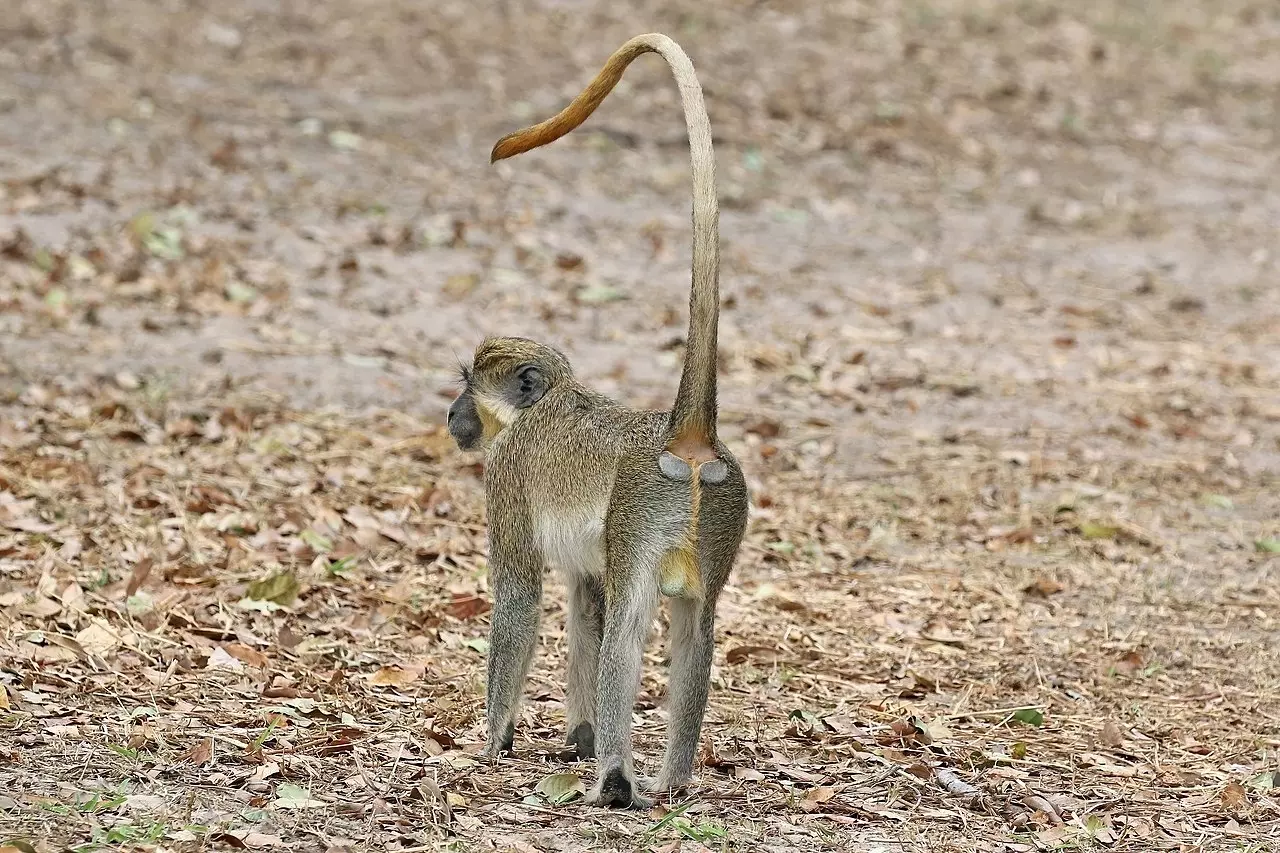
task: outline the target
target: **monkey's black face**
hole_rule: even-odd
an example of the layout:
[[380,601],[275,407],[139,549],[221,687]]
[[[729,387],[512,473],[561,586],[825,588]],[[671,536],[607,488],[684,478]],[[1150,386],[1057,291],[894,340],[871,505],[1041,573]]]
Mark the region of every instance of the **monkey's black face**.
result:
[[472,392],[468,389],[462,392],[451,405],[448,412],[448,430],[461,450],[469,451],[479,447],[483,433],[483,425]]

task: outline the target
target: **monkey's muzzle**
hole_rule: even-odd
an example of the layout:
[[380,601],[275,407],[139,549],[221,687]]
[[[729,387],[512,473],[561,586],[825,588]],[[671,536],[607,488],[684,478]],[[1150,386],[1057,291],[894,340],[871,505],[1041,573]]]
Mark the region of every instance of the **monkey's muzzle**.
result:
[[476,448],[480,442],[483,432],[483,426],[474,400],[470,392],[463,392],[451,405],[448,411],[448,431],[462,451],[469,451]]

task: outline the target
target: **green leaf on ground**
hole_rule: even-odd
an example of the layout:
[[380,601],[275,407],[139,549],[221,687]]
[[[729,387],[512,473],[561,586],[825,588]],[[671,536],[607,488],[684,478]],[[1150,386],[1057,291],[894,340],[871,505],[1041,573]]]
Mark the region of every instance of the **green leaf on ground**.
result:
[[1019,709],[1013,712],[1011,716],[1011,720],[1035,727],[1041,726],[1044,721],[1044,715],[1039,709],[1027,707]]
[[300,588],[297,578],[290,571],[284,570],[276,573],[266,578],[250,583],[246,591],[246,597],[250,599],[268,601],[285,606],[291,604],[296,598]]
[[535,790],[553,805],[559,805],[568,802],[585,793],[585,787],[578,775],[571,773],[559,773],[546,776],[539,782]]

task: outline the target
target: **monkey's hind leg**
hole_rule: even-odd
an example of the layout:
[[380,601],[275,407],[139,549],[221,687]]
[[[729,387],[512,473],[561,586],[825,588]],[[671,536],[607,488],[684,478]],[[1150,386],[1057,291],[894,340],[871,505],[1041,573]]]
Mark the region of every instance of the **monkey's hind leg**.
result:
[[652,806],[653,801],[642,795],[634,767],[631,740],[633,711],[643,665],[643,654],[657,602],[656,561],[644,572],[633,559],[621,566],[611,553],[609,570],[614,576],[610,581],[598,675],[595,744],[597,752],[597,781],[587,795],[587,801],[601,806],[644,809]]
[[646,780],[646,789],[651,792],[672,791],[685,787],[690,781],[708,697],[709,679],[714,650],[714,599],[675,598],[670,601],[671,612],[669,636],[669,652],[671,660],[669,673],[667,742],[661,773],[656,779]]
[[670,667],[669,671],[667,743],[661,772],[657,778],[648,782],[646,789],[651,792],[679,790],[689,784],[698,747],[708,698],[710,673],[714,651],[714,628],[718,598],[730,575],[745,529],[747,514],[747,498],[739,475],[731,482],[740,485],[703,504],[699,557],[699,569],[706,585],[703,597],[672,598],[669,637]]
[[531,552],[511,553],[499,544],[491,544],[491,569],[493,604],[486,690],[487,737],[483,754],[495,757],[512,749],[515,719],[536,643],[541,612],[542,566]]
[[566,693],[566,722],[567,742],[579,759],[595,758],[595,736],[598,668],[604,629],[605,607],[604,589],[600,578],[581,573],[570,580],[568,640],[569,644]]

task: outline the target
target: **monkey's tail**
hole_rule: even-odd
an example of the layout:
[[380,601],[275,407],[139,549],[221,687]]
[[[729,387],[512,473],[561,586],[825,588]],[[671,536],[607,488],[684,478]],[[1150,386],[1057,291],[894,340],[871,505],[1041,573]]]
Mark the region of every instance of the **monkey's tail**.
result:
[[616,86],[627,66],[643,53],[656,52],[668,63],[680,91],[691,151],[693,251],[689,325],[684,366],[677,394],[669,418],[666,449],[693,467],[716,460],[717,382],[716,374],[719,294],[718,280],[719,268],[718,206],[711,129],[700,84],[690,59],[676,42],[659,32],[636,36],[617,49],[589,85],[563,110],[547,120],[503,137],[492,148],[491,163],[550,143],[580,126]]

